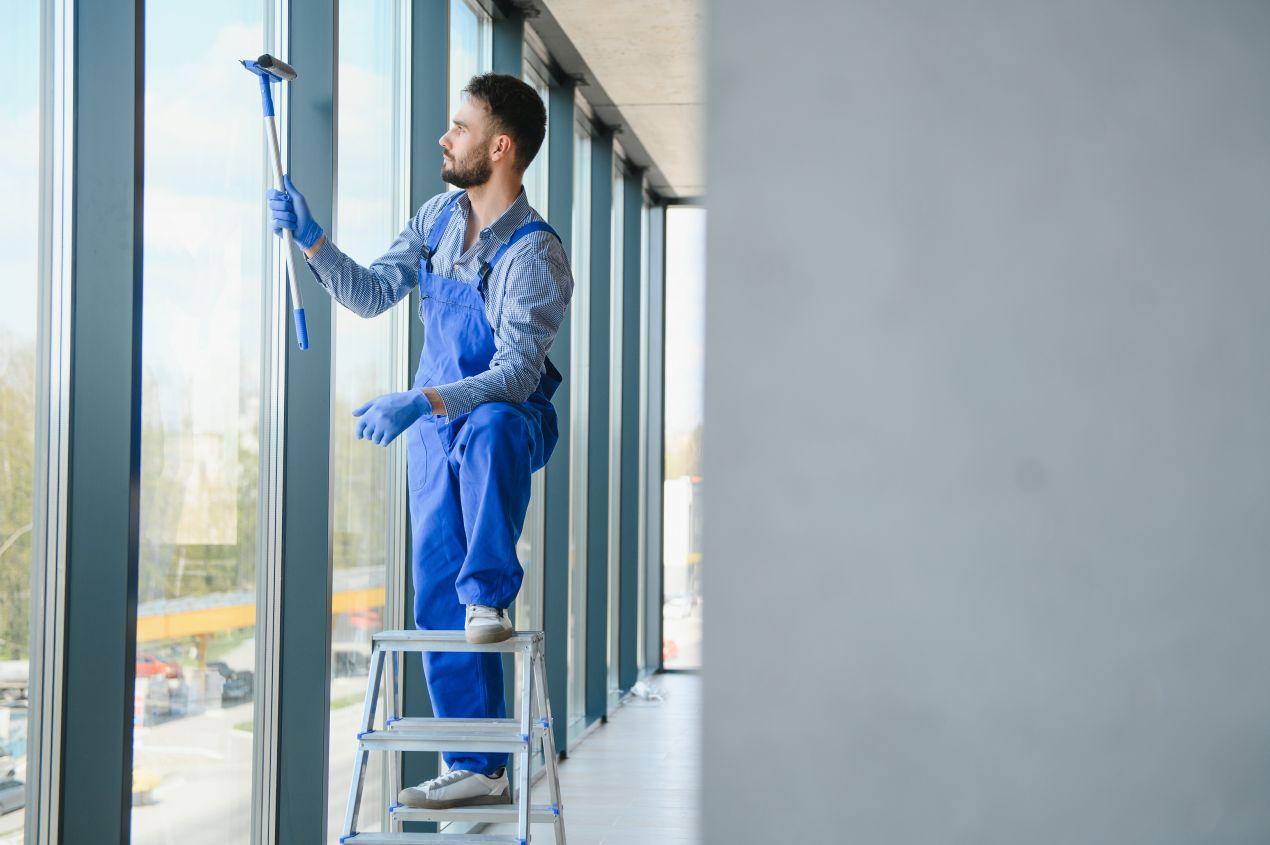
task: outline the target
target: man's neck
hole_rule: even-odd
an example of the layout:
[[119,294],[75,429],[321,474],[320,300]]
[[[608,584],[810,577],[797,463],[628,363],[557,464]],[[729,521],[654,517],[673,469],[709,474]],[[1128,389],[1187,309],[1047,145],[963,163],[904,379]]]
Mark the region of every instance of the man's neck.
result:
[[477,231],[490,225],[502,215],[516,200],[522,188],[520,180],[496,180],[492,179],[481,185],[466,190],[473,212],[473,219]]

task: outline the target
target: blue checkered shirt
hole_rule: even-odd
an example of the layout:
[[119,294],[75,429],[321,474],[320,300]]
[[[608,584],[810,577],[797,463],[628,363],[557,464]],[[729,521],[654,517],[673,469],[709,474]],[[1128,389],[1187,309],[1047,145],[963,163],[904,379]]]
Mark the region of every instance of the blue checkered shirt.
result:
[[[450,417],[466,413],[485,401],[524,402],[535,390],[545,369],[544,360],[562,323],[574,287],[568,256],[559,241],[548,232],[533,232],[521,238],[493,268],[487,281],[485,312],[493,331],[495,352],[488,370],[436,388]],[[308,261],[317,279],[336,301],[362,317],[374,317],[404,298],[415,285],[423,246],[438,212],[451,193],[443,193],[429,200],[411,219],[387,251],[366,269],[342,252],[328,238]],[[463,253],[463,241],[472,206],[466,195],[460,197],[432,260],[433,272],[476,286],[480,267],[523,224],[544,219],[530,206],[523,188],[515,201],[498,219],[482,230],[469,251]]]

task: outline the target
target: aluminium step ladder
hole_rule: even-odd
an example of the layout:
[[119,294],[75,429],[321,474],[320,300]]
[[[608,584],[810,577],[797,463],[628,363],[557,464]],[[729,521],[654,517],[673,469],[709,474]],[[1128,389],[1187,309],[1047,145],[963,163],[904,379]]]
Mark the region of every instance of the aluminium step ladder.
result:
[[[547,693],[542,631],[519,631],[502,643],[468,644],[463,630],[427,631],[399,630],[374,634],[368,684],[358,736],[348,803],[340,842],[361,845],[413,845],[417,843],[504,843],[508,845],[529,845],[531,823],[553,823],[556,845],[565,845],[563,810],[559,784],[552,717]],[[516,759],[514,782],[509,783],[513,803],[434,810],[408,807],[391,801],[388,832],[358,832],[356,828],[366,767],[371,750],[389,752],[391,783],[399,783],[398,751],[507,751]],[[522,655],[520,719],[410,718],[397,713],[400,653],[429,651],[510,652]],[[517,835],[427,833],[403,832],[400,825],[407,821],[516,822]],[[541,744],[550,804],[531,803],[531,763],[535,746]],[[373,730],[381,683],[386,673],[387,687],[384,730]]]

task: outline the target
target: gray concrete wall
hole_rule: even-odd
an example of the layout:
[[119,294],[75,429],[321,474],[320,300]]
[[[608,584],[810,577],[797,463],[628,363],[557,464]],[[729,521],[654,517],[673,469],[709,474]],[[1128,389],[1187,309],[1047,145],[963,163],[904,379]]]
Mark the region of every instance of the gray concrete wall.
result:
[[1063,2],[760,2],[713,2],[709,15],[709,280],[706,342],[705,843],[1268,843],[1270,838],[1270,3],[1067,0]]

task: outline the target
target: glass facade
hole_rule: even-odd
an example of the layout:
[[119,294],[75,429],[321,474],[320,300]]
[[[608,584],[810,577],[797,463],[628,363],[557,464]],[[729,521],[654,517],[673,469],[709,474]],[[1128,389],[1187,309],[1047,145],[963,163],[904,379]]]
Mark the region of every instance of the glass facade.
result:
[[6,49],[0,52],[0,73],[5,81],[0,96],[0,186],[0,272],[0,422],[0,807],[10,811],[0,814],[0,843],[22,843],[26,816],[25,806],[32,613],[31,571],[36,532],[34,498],[36,463],[37,345],[39,249],[40,166],[40,3],[23,1],[5,14]]
[[[272,594],[280,570],[284,428],[286,297],[279,244],[268,228],[264,192],[273,182],[257,95],[237,60],[267,52],[286,55],[273,2],[230,0],[210,7],[150,3],[145,14],[143,201],[138,565],[132,715],[131,842],[190,845],[249,841],[288,808],[287,799],[268,795],[289,754],[270,745],[280,686]],[[49,722],[49,748],[57,749],[56,709],[32,697],[32,667],[40,663],[44,605],[62,595],[43,584],[59,560],[56,548],[44,549],[40,485],[59,482],[40,465],[51,430],[44,366],[54,345],[44,307],[54,282],[45,278],[50,160],[57,157],[44,114],[57,82],[42,78],[42,26],[75,8],[68,0],[28,0],[6,15],[5,90],[0,96],[0,188],[6,197],[0,234],[0,542],[0,845],[17,845],[33,818],[12,796],[26,792],[28,720]],[[567,602],[567,629],[548,632],[549,648],[567,658],[567,697],[553,707],[567,743],[584,731],[587,649],[604,649],[609,692],[618,692],[620,501],[638,492],[620,486],[621,382],[623,332],[632,330],[621,312],[624,180],[614,167],[610,397],[611,429],[589,431],[592,157],[589,125],[580,99],[572,141],[572,210],[554,222],[569,236],[575,288],[569,312],[571,416],[562,420],[559,451],[570,455],[568,560],[559,560],[561,580],[544,583],[544,474],[535,474],[528,516],[517,550],[527,577],[512,610],[519,629],[541,629],[548,599]],[[327,842],[339,840],[373,633],[409,623],[401,617],[411,586],[406,558],[405,457],[399,446],[381,450],[354,438],[352,407],[408,384],[409,310],[401,306],[367,321],[335,304],[332,313],[330,416],[331,666],[329,713],[326,795]],[[382,254],[409,216],[410,166],[436,167],[434,138],[410,139],[409,16],[419,12],[393,0],[340,2],[334,69],[335,203],[327,234],[364,266]],[[608,634],[587,641],[587,463],[589,437],[605,438],[610,469],[609,562]],[[453,113],[462,85],[492,65],[492,22],[478,3],[449,0],[449,75],[436,83]],[[363,794],[360,830],[379,831],[390,790],[383,755],[372,755]],[[551,184],[548,138],[523,178],[530,204],[546,217]],[[539,63],[525,64],[523,77],[549,103],[551,86]],[[33,790],[43,800],[56,797],[57,777]],[[286,162],[286,95],[277,99]],[[303,278],[308,296],[327,295]],[[560,194],[570,200],[565,166]]]
[[[338,843],[356,748],[354,741],[365,691],[373,634],[386,628],[387,584],[410,579],[404,563],[404,446],[400,439],[386,449],[356,438],[353,409],[382,394],[405,389],[409,306],[401,303],[375,318],[365,319],[334,302],[335,351],[331,419],[332,456],[333,586],[331,617],[331,689],[328,842]],[[405,174],[408,114],[405,101],[406,67],[401,6],[393,0],[342,0],[339,26],[337,186],[333,240],[352,258],[367,267],[387,249],[410,215]],[[380,815],[369,808],[383,807],[386,755],[372,755],[363,790],[364,813],[359,830],[382,830]]]
[[234,59],[265,52],[264,6],[257,0],[231,0],[213,5],[152,4],[146,16],[141,505],[134,731],[132,842],[165,845],[247,841],[250,828],[257,566],[263,551],[258,528],[261,482],[262,318],[270,275],[263,198],[267,177],[258,95],[252,96]]
[[591,138],[585,126],[574,124],[574,194],[572,224],[573,235],[571,260],[575,287],[570,307],[572,397],[570,428],[570,480],[568,672],[567,741],[571,742],[585,727],[585,658],[588,644],[586,638],[587,495],[589,340],[589,306],[591,219]]

